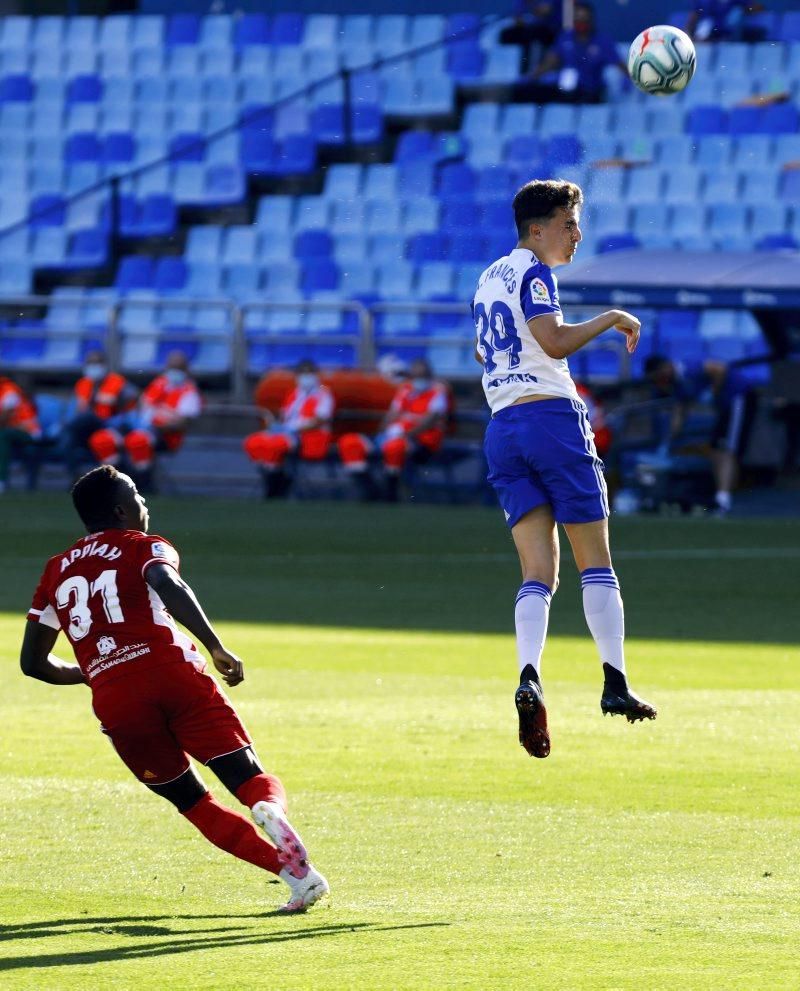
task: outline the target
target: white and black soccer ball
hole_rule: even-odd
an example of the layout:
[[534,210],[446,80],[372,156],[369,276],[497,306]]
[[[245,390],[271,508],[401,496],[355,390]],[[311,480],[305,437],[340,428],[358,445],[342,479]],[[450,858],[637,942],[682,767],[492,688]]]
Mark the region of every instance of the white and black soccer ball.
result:
[[641,90],[650,94],[671,94],[681,91],[687,86],[695,71],[696,54],[692,39],[684,32],[669,25],[658,25],[649,28],[640,33],[631,45],[628,57],[628,71],[633,82]]

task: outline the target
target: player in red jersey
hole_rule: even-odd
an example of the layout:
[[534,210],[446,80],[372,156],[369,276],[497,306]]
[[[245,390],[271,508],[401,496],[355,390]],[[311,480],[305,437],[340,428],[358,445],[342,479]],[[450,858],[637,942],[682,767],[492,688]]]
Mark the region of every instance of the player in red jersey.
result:
[[[89,534],[48,561],[29,610],[20,661],[24,674],[56,685],[89,684],[93,709],[122,760],[143,784],[169,801],[215,846],[278,876],[290,886],[292,896],[280,911],[301,912],[327,894],[328,882],[307,860],[305,848],[286,817],[286,793],[279,779],[263,771],[248,734],[229,701],[205,669],[205,661],[192,639],[176,627],[176,619],[205,647],[228,687],[243,681],[243,662],[223,646],[193,593],[179,575],[179,557],[173,546],[162,537],[148,534],[149,511],[131,479],[111,466],[101,466],[81,477],[72,489],[73,503]],[[189,755],[207,765],[245,806],[270,839],[271,845],[244,816],[216,802],[191,764]],[[62,628],[75,653],[78,665],[61,660],[50,653]]]
[[[409,380],[398,389],[374,439],[374,445],[380,450],[385,476],[386,498],[390,501],[397,501],[400,474],[410,455],[424,461],[438,451],[442,444],[449,401],[446,387],[434,379],[432,369],[425,359],[414,359],[409,368]],[[362,434],[348,432],[338,440],[339,454],[345,469],[350,473],[365,496],[370,497],[374,491],[368,467],[368,458],[373,449],[373,441]]]

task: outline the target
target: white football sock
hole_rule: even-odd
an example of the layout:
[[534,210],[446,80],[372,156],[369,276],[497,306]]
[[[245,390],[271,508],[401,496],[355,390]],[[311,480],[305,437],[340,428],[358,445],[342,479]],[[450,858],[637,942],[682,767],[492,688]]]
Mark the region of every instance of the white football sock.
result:
[[581,573],[584,612],[589,629],[596,643],[601,662],[607,663],[625,675],[624,644],[624,610],[617,577],[611,568],[589,568]]
[[515,613],[516,636],[520,674],[527,665],[532,665],[538,676],[540,670],[542,653],[547,632],[550,602],[552,597],[551,589],[546,585],[537,581],[527,581],[521,587],[516,598]]

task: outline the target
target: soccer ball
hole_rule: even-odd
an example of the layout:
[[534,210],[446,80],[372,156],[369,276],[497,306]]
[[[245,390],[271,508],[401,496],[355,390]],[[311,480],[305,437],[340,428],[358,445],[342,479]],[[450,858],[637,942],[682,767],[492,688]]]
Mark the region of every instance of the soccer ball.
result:
[[685,32],[668,25],[659,25],[648,28],[639,34],[630,47],[628,58],[628,71],[633,82],[641,90],[649,94],[669,94],[681,91],[687,86],[695,71],[696,55],[693,42]]

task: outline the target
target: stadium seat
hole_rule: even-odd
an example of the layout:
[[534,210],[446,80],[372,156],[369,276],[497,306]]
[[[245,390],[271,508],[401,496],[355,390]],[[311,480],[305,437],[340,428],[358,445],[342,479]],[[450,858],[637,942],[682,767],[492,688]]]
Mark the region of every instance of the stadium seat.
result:
[[780,189],[781,198],[790,203],[800,204],[800,169],[786,170],[782,177]]
[[699,137],[705,134],[719,134],[728,133],[728,116],[722,107],[714,105],[702,105],[691,108],[686,118],[686,132]]
[[251,46],[267,46],[271,41],[270,21],[264,13],[244,13],[233,21],[233,43],[236,48],[241,49]]
[[745,106],[736,106],[731,109],[728,116],[730,134],[734,136],[738,135],[755,134],[762,130],[763,111],[761,107]]
[[126,256],[121,259],[114,284],[121,292],[126,293],[132,290],[145,289],[150,290],[153,284],[154,272],[153,259],[148,256],[135,255],[133,256]]
[[791,43],[800,42],[800,12],[787,11],[782,17],[778,34],[778,40],[789,42]]
[[661,199],[663,176],[661,168],[650,166],[644,166],[632,170],[629,176],[625,196],[626,201],[631,204],[655,203]]

